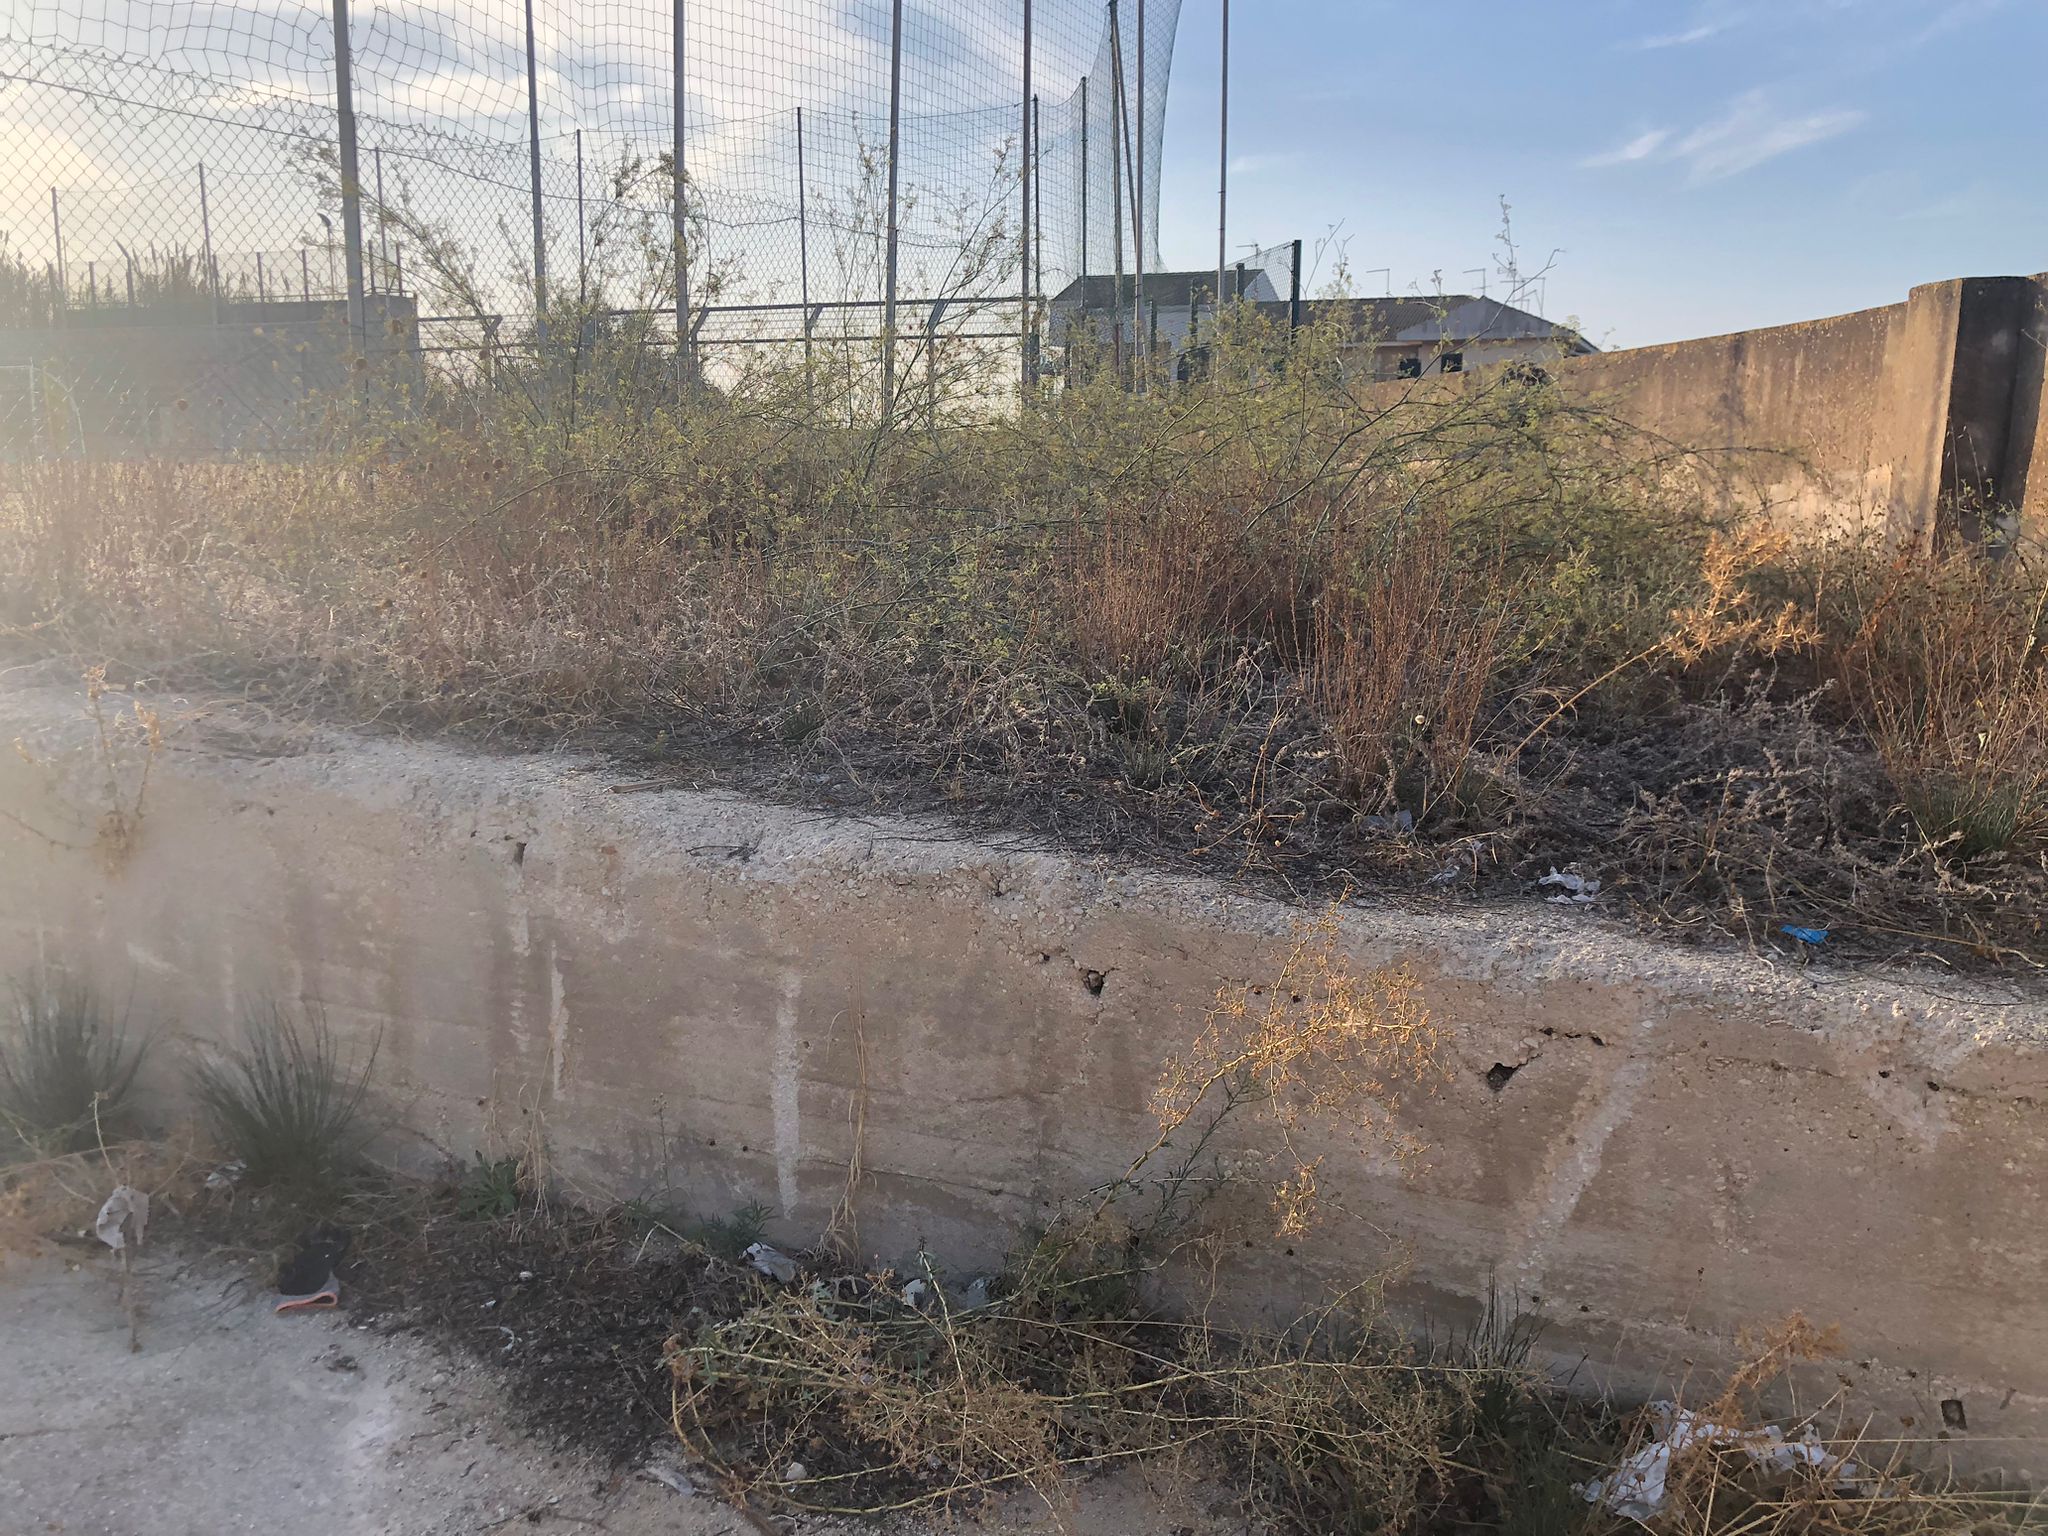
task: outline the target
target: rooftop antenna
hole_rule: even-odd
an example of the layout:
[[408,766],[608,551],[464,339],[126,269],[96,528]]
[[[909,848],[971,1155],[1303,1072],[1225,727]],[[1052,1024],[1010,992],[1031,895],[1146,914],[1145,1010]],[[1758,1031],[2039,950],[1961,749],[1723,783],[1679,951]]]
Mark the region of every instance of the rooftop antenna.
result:
[[1480,293],[1482,297],[1486,296],[1487,271],[1485,267],[1471,269],[1463,269],[1462,275],[1479,275],[1481,279],[1480,288]]
[[1382,275],[1384,279],[1384,294],[1387,298],[1392,296],[1391,281],[1391,269],[1387,267],[1373,269],[1366,269],[1364,275],[1368,276],[1376,274]]

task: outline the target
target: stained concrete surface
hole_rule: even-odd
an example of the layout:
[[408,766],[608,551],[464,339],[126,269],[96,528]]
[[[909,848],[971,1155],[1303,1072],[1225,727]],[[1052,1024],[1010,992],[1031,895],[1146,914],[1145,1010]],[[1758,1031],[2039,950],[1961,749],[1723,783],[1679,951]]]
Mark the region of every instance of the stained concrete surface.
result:
[[[179,1052],[230,1038],[271,1004],[318,1011],[355,1060],[374,1050],[391,1159],[434,1165],[537,1135],[563,1188],[597,1202],[655,1194],[704,1214],[768,1205],[770,1241],[807,1245],[850,1199],[862,1257],[899,1267],[924,1250],[965,1272],[994,1265],[1018,1238],[1154,1139],[1153,1089],[1203,1028],[1219,989],[1276,976],[1300,912],[1225,885],[997,843],[931,818],[829,816],[706,790],[645,791],[602,760],[558,752],[491,756],[453,745],[268,725],[219,701],[159,699],[165,732],[137,837],[114,859],[103,846],[109,764],[76,690],[0,688],[0,806],[0,976],[75,970],[162,1033],[137,1095],[167,1125],[180,1113]],[[1815,1369],[1881,1437],[1939,1422],[1941,1401],[1963,1402],[1970,1427],[1944,1446],[1976,1467],[2034,1480],[2048,1474],[2048,1000],[2040,979],[1785,963],[1770,953],[1681,948],[1533,897],[1515,905],[1351,903],[1333,918],[1349,965],[1404,967],[1440,1033],[1440,1081],[1403,1099],[1395,1119],[1426,1153],[1405,1166],[1341,1123],[1301,1128],[1290,1151],[1315,1159],[1327,1220],[1305,1238],[1238,1249],[1216,1279],[1231,1317],[1271,1323],[1369,1275],[1387,1275],[1400,1314],[1422,1326],[1471,1327],[1497,1291],[1543,1322],[1544,1362],[1629,1396],[1654,1396],[1739,1363],[1744,1333],[1795,1312],[1841,1329],[1843,1359]]]
[[[342,1313],[278,1317],[233,1265],[157,1250],[141,1259],[130,1283],[139,1303],[139,1350],[133,1351],[117,1273],[107,1256],[49,1254],[0,1267],[0,1536],[221,1536],[245,1531],[310,1536],[468,1536],[497,1531],[605,1532],[610,1536],[725,1536],[757,1528],[711,1495],[686,1496],[633,1471],[615,1475],[511,1427],[500,1385],[485,1368],[451,1362],[423,1342],[366,1332]],[[1235,1529],[1127,1477],[1086,1486],[1064,1518],[1075,1536],[1165,1536],[1178,1530],[1218,1536]],[[1045,1507],[1021,1500],[984,1530],[1023,1533],[1058,1529]],[[781,1522],[794,1536],[884,1531],[869,1522]],[[894,1524],[885,1536],[924,1536],[926,1525]]]

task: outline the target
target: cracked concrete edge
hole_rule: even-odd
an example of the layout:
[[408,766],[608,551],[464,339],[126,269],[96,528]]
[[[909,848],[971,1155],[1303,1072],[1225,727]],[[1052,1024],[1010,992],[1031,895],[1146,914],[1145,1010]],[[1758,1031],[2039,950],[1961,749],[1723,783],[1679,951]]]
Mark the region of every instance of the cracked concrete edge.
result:
[[[276,722],[231,701],[154,696],[172,751],[257,798],[313,788],[346,794],[367,808],[470,823],[475,834],[516,844],[520,858],[545,847],[551,828],[598,823],[637,864],[689,859],[730,884],[794,884],[825,900],[858,902],[871,883],[957,886],[963,897],[1027,903],[1067,951],[1092,911],[1133,907],[1173,924],[1279,936],[1300,920],[1303,908],[1204,879],[1044,848],[1013,849],[933,817],[819,810],[760,801],[732,791],[677,788],[620,794],[648,779],[593,754],[555,751],[495,753],[445,741]],[[1768,1009],[1792,1029],[1828,1032],[1852,1029],[1885,1046],[1908,1045],[1931,1066],[1956,1065],[2000,1045],[2038,1068],[2002,1085],[2016,1092],[2048,1091],[2048,1034],[2048,978],[1945,974],[1930,966],[1894,968],[1875,975],[1722,945],[1681,946],[1616,921],[1597,909],[1563,909],[1544,902],[1410,905],[1365,893],[1342,910],[1348,938],[1362,959],[1429,948],[1447,973],[1469,981],[1526,985],[1567,982],[1636,988],[1662,1001],[1709,1000],[1718,1008]],[[80,688],[0,687],[0,736],[21,741],[77,774],[92,773],[94,731]],[[233,742],[232,751],[208,745],[213,736]],[[1108,974],[1076,955],[1077,969]],[[1959,1078],[1950,1091],[1981,1091]]]

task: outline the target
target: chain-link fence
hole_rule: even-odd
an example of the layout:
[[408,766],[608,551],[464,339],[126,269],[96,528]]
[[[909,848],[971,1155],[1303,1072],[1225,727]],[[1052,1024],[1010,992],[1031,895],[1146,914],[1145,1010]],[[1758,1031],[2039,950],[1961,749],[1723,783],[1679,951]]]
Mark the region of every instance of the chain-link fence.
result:
[[486,381],[545,350],[552,325],[622,337],[661,372],[714,379],[761,347],[867,349],[886,399],[909,345],[973,341],[1011,387],[1038,368],[1047,301],[1085,274],[1155,270],[1160,154],[1178,0],[249,0],[0,0],[0,452],[278,448],[367,355]]

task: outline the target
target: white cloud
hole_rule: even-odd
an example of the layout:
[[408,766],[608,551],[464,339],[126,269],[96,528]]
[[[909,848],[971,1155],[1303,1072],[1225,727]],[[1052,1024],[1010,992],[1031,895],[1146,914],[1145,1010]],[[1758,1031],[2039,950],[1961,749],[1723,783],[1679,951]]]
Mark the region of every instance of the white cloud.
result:
[[2005,0],[1952,0],[1949,4],[1939,7],[1907,41],[1907,48],[1917,48],[1950,32],[1989,16],[2003,9]]
[[1653,128],[1642,133],[1616,148],[1589,157],[1580,162],[1585,168],[1600,168],[1635,163],[1650,159],[1670,139],[1670,130],[1661,128]]
[[1691,180],[1699,184],[1738,175],[1782,155],[1834,138],[1861,125],[1868,115],[1860,110],[1834,109],[1800,115],[1779,113],[1761,90],[1752,90],[1735,99],[1722,116],[1695,129],[1674,147],[1673,155],[1687,164]]
[[1679,32],[1646,37],[1636,41],[1632,47],[1642,51],[1651,51],[1677,47],[1687,47],[1706,41],[1728,30],[1731,24],[1726,20],[1702,23]]
[[1670,129],[1650,128],[1617,147],[1581,160],[1582,168],[1595,169],[1650,163],[1682,164],[1689,180],[1696,185],[1735,176],[1780,156],[1851,131],[1868,119],[1862,110],[1838,108],[1802,114],[1786,114],[1775,107],[1763,90],[1751,90],[1734,99],[1722,114],[1675,139]]
[[1249,153],[1232,157],[1229,168],[1232,175],[1252,176],[1290,169],[1299,162],[1300,156],[1291,152],[1272,153]]

